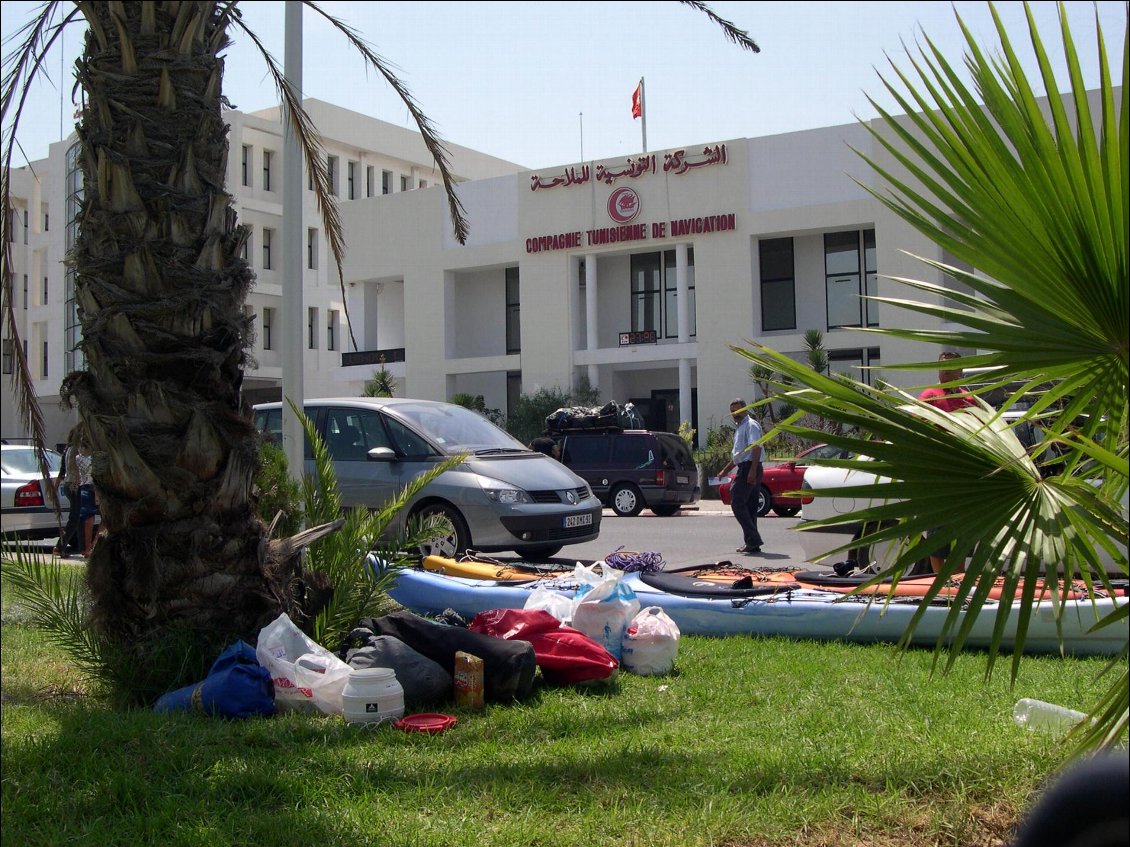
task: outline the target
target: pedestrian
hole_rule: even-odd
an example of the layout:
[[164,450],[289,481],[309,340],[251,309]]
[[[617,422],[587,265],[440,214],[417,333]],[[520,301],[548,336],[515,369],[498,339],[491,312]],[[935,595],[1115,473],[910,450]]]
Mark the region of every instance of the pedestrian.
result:
[[531,450],[542,453],[560,461],[560,448],[558,444],[547,432],[543,432],[542,435],[533,439],[529,446]]
[[78,469],[79,479],[79,490],[80,518],[82,529],[83,549],[81,555],[89,558],[93,548],[95,519],[99,512],[96,492],[93,484],[92,471],[92,458],[89,451],[89,446],[84,437],[80,437],[75,451],[75,463]]
[[730,404],[730,413],[736,426],[732,451],[732,459],[719,474],[722,478],[733,468],[737,469],[731,488],[731,509],[743,532],[743,545],[736,549],[738,553],[753,554],[761,552],[762,539],[757,527],[757,493],[760,487],[763,472],[761,447],[757,443],[763,437],[761,427],[747,411],[745,400],[736,397]]
[[[963,377],[963,369],[949,366],[945,363],[961,358],[958,353],[951,351],[944,351],[939,355],[938,386],[924,389],[917,398],[950,414],[976,405],[973,395],[959,384]],[[950,549],[948,544],[929,553],[929,561],[933,573],[940,573]],[[928,539],[938,533],[942,528],[934,528],[925,532]]]
[[67,497],[69,505],[68,520],[57,545],[52,551],[54,555],[65,557],[79,553],[81,548],[81,522],[80,493],[81,475],[77,461],[79,429],[76,425],[71,430],[62,451],[62,460],[59,473],[55,481],[56,488]]

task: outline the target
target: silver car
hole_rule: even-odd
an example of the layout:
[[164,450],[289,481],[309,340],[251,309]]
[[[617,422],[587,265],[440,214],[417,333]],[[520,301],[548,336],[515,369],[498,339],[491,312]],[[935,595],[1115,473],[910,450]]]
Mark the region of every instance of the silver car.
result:
[[[1,444],[0,449],[0,469],[2,473],[2,496],[0,500],[0,531],[4,538],[39,539],[60,536],[60,522],[48,494],[48,486],[52,486],[61,466],[62,458],[58,452],[48,449],[45,453],[52,477],[46,480],[42,477],[35,448],[27,445]],[[69,509],[69,502],[60,488],[59,497],[63,524]]]
[[[400,531],[407,517],[440,513],[450,520],[454,531],[425,552],[452,557],[470,549],[486,552],[511,550],[528,559],[552,558],[564,545],[594,540],[599,534],[602,506],[585,481],[550,456],[535,452],[475,412],[451,403],[400,398],[354,398],[308,399],[304,407],[332,456],[343,506],[379,509],[420,473],[453,455],[469,453],[467,460],[427,485],[397,517],[389,532]],[[255,426],[281,443],[282,403],[259,404],[255,408]],[[306,473],[313,473],[312,451],[305,445]]]

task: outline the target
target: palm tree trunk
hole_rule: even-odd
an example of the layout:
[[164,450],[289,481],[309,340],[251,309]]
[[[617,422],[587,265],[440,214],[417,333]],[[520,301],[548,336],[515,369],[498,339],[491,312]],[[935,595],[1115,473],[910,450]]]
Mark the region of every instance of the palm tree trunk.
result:
[[225,185],[228,145],[221,109],[222,50],[228,45],[226,4],[207,2],[79,2],[90,27],[76,73],[86,100],[79,128],[84,191],[73,261],[86,368],[69,376],[63,391],[77,405],[94,457],[94,477],[106,534],[97,544],[88,569],[94,627],[117,643],[136,646],[161,640],[172,630],[189,631],[205,649],[236,636],[253,641],[260,627],[283,610],[295,615],[291,568],[266,556],[265,530],[254,508],[250,486],[258,463],[257,437],[239,391],[253,329],[243,305],[255,277],[239,254],[247,233],[238,225]]

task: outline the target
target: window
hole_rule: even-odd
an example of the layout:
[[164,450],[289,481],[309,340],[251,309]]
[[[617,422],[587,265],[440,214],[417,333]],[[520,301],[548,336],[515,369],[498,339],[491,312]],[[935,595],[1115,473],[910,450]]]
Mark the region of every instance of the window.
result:
[[762,331],[796,329],[794,252],[793,238],[759,239],[759,258],[761,293]]
[[263,269],[267,270],[272,269],[272,247],[274,230],[267,228],[263,228],[262,263]]
[[46,379],[49,377],[49,344],[45,339],[42,344],[41,378]]
[[329,193],[335,197],[338,193],[337,181],[338,169],[338,157],[334,156],[327,156],[327,169],[329,189]]
[[273,345],[272,331],[274,319],[274,308],[265,307],[263,310],[262,322],[263,332],[263,350],[273,350]]
[[23,306],[24,310],[27,310],[29,306],[29,278],[27,274],[22,275],[23,287]]
[[873,386],[879,374],[877,370],[880,365],[880,347],[873,348],[828,350],[829,373],[841,374]]
[[43,212],[43,231],[48,233],[49,229],[49,211],[45,208]]
[[249,229],[242,244],[240,252],[240,257],[244,262],[249,263],[251,262],[252,240],[253,236]]
[[661,253],[636,254],[631,256],[631,328],[633,332],[648,330],[658,331],[660,327],[661,297],[660,274],[661,270]]
[[419,179],[418,187],[422,189],[427,188],[428,184],[426,180],[421,179],[420,181]]
[[317,251],[318,241],[316,228],[308,228],[307,233],[307,265],[308,269],[317,269]]
[[402,174],[400,181],[400,190],[403,192],[410,190],[410,177]]
[[28,210],[24,209],[22,213],[23,237],[23,244],[28,245]]
[[[865,295],[872,296],[877,296],[877,270],[875,230],[871,229],[863,231],[865,282]],[[871,301],[865,301],[866,322],[868,326],[879,326],[878,303]]]
[[337,329],[339,321],[337,310],[328,310],[327,333],[326,349],[330,351],[338,350],[336,341],[337,335]]
[[521,353],[519,270],[516,266],[505,270],[506,322],[506,354]]
[[47,305],[49,301],[49,279],[46,275],[43,279],[42,298],[42,304]]
[[383,170],[382,173],[382,195],[387,195],[392,193],[392,179],[393,175],[391,171]]
[[374,196],[375,182],[375,170],[374,166],[366,166],[366,197],[370,197]]
[[[678,299],[676,250],[669,250],[663,252],[664,272],[664,281],[665,337],[678,338]],[[693,248],[688,248],[687,255],[688,333],[690,337],[696,336],[696,313],[694,263]]]
[[878,304],[863,300],[863,296],[877,294],[877,275],[875,231],[871,230],[830,233],[824,234],[828,328],[845,327],[878,326]]
[[2,363],[0,363],[0,371],[6,375],[11,375],[14,371],[14,347],[12,339],[3,339],[2,344]]
[[242,145],[241,182],[242,186],[250,186],[251,152],[251,147],[248,145]]
[[860,284],[861,280],[859,231],[825,233],[824,238],[825,249],[827,325],[829,329],[837,327],[857,327],[862,325],[861,316]]
[[318,310],[315,308],[308,308],[308,349],[314,350],[317,349],[317,330]]
[[348,161],[347,166],[347,199],[352,200],[357,199],[356,188],[356,174],[358,163],[352,161]]
[[272,191],[271,182],[271,174],[273,158],[273,152],[268,150],[263,150],[263,190],[268,191]]

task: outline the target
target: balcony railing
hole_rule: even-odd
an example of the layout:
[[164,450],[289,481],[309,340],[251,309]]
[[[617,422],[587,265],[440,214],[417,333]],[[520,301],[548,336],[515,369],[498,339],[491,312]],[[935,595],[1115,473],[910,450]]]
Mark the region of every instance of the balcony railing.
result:
[[367,351],[347,352],[342,354],[342,367],[347,367],[361,365],[379,365],[382,361],[386,364],[405,361],[405,347]]

